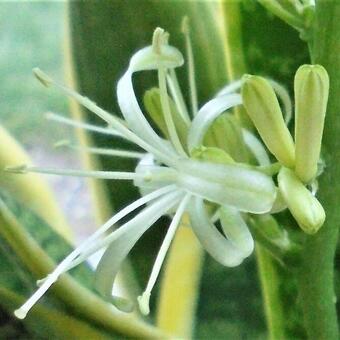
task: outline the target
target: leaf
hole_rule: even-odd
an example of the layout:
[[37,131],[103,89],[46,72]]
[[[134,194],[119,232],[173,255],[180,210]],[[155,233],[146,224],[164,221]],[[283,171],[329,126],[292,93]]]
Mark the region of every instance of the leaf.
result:
[[[40,218],[30,210],[23,206],[15,200],[8,194],[3,191],[0,191],[0,198],[11,212],[17,219],[19,221],[25,225],[26,230],[56,263],[60,262],[66,256],[72,251],[73,247],[50,227],[45,221]],[[80,283],[90,289],[92,288],[93,272],[87,264],[81,264],[69,272]],[[8,245],[3,240],[0,244],[0,248],[4,249],[4,251],[7,257],[9,268],[12,268],[11,263],[15,263],[15,267],[21,262],[13,252],[14,251],[9,251]],[[0,280],[2,280],[2,276],[0,276]],[[12,287],[17,289],[19,287]],[[24,271],[26,270],[22,269],[20,270]],[[23,275],[27,275],[27,271],[26,273]]]
[[[21,321],[17,320],[15,328],[22,331],[18,334],[28,331],[35,336],[44,338],[46,333],[51,334],[57,339],[63,338],[62,334],[70,336],[75,329],[77,329],[78,335],[85,339],[85,334],[89,337],[94,336],[105,339],[105,337],[84,323],[68,315],[64,306],[53,298],[49,297],[43,306],[34,309],[25,321]],[[25,267],[20,259],[2,236],[0,236],[0,257],[1,261],[0,272],[0,305],[12,314],[14,309],[18,307],[36,288],[36,280],[32,273]],[[20,220],[24,222],[28,230],[31,234],[47,252],[47,253],[52,256],[57,262],[73,248],[65,241],[42,220],[33,213],[20,205],[8,195],[1,192],[0,199],[8,204],[12,213]],[[73,276],[86,285],[90,287],[92,279],[92,271],[85,265],[81,265],[72,272]],[[3,329],[1,334],[6,334],[7,330]],[[63,311],[59,313],[56,309]],[[11,329],[9,324],[8,332]],[[15,320],[13,315],[10,316]]]
[[55,200],[55,198],[48,185],[43,178],[36,174],[30,174],[26,176],[12,176],[14,175],[2,171],[5,167],[32,163],[29,156],[24,150],[22,146],[0,125],[0,144],[4,146],[0,150],[0,169],[1,173],[0,178],[0,187],[9,191],[19,200],[25,204],[43,218],[50,221],[51,226],[55,228],[55,230],[68,239],[71,240],[71,231],[62,213]]
[[[7,275],[0,275],[0,285],[16,292],[23,291],[22,295],[26,297],[32,293],[32,288],[35,284],[36,277],[44,276],[53,269],[54,265],[51,257],[55,260],[60,260],[71,250],[70,246],[57,235],[44,222],[31,212],[21,206],[10,197],[2,192],[0,204],[0,234],[3,240],[1,244],[6,244],[8,250],[6,253],[10,259],[9,265],[3,267]],[[47,306],[59,309],[88,321],[92,325],[96,325],[109,331],[112,336],[118,333],[135,337],[161,337],[162,333],[136,318],[120,314],[108,304],[103,301],[95,294],[85,287],[92,287],[92,271],[84,264],[71,271],[69,275],[63,275],[53,287],[53,297],[49,294],[43,298]],[[5,205],[4,199],[10,208]],[[14,269],[23,268],[23,271]],[[35,275],[34,280],[31,273]]]
[[[71,316],[64,312],[60,312],[40,304],[32,312],[23,322],[28,330],[31,332],[30,339],[46,339],[46,335],[47,333],[49,338],[58,339],[65,339],[71,337],[75,337],[78,339],[90,339],[90,338],[103,340],[107,340],[111,338],[108,334],[98,330],[90,325]],[[17,305],[24,302],[25,298],[10,290],[0,287],[0,291],[1,303],[6,309],[11,310]],[[0,333],[12,338],[13,335],[6,333]]]

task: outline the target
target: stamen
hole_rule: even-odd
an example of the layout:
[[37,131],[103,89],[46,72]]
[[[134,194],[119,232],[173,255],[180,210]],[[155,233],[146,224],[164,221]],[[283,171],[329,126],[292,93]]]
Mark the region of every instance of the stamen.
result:
[[192,44],[190,36],[190,28],[189,21],[188,17],[184,17],[182,23],[182,31],[185,37],[186,45],[186,50],[188,62],[188,69],[189,85],[191,102],[192,110],[193,117],[197,114],[198,110],[197,91],[195,79],[195,70],[193,53]]
[[109,135],[111,135],[125,138],[121,133],[117,131],[112,128],[106,128],[97,126],[90,124],[84,123],[68,118],[62,116],[51,112],[48,112],[45,117],[46,119],[56,121],[56,122],[71,126],[77,128]]
[[36,167],[24,165],[12,167],[6,167],[4,170],[8,172],[15,173],[25,174],[26,173],[42,173],[47,174],[69,176],[84,177],[88,177],[102,179],[129,180],[142,179],[149,175],[146,173],[125,172],[103,171],[88,171],[68,169],[44,168],[40,167]]
[[106,111],[102,109],[89,99],[84,97],[72,90],[55,82],[43,72],[40,69],[36,68],[33,71],[37,76],[39,80],[43,82],[43,84],[54,85],[61,91],[75,100],[79,103],[102,119],[132,142],[140,146],[140,147],[153,154],[160,160],[165,162],[167,164],[174,164],[173,159],[157,149],[157,148],[143,140],[125,126],[114,116]]
[[71,149],[89,153],[94,154],[111,156],[127,158],[141,159],[142,158],[147,154],[144,153],[131,151],[118,149],[101,148],[89,147],[83,147],[79,145],[75,145],[71,144],[68,140],[62,140],[53,145],[56,147],[66,147]]
[[70,265],[74,259],[86,249],[90,244],[94,242],[103,234],[116,223],[130,213],[146,203],[170,192],[175,189],[175,185],[169,185],[171,186],[164,187],[149,194],[137,200],[116,214],[111,218],[78,247],[74,250],[57,266],[55,270],[44,279],[38,281],[40,287],[25,304],[14,312],[17,317],[21,319],[25,318],[27,313],[49,288],[59,277],[62,274],[68,270]]
[[165,32],[163,28],[157,27],[154,32],[153,35],[152,41],[152,45],[154,53],[159,54],[161,54],[161,47],[164,43],[164,36]]
[[123,235],[127,233],[132,229],[139,227],[138,230],[139,233],[143,233],[150,226],[158,220],[161,216],[165,214],[177,204],[179,203],[181,195],[183,195],[183,192],[174,190],[164,195],[151,205],[147,207],[133,218],[118,229],[104,238],[98,241],[90,246],[71,263],[67,269],[68,270],[72,269],[102,248],[108,247],[110,245]]
[[175,234],[180,223],[181,218],[189,202],[191,195],[187,194],[183,199],[180,204],[173,218],[163,242],[160,249],[156,259],[146,288],[142,296],[138,297],[138,300],[141,312],[145,315],[149,315],[149,299],[153,288],[155,284],[159,274],[166,255],[169,248],[172,240]]
[[185,103],[182,92],[179,85],[177,78],[176,73],[174,69],[170,69],[167,78],[167,80],[171,95],[177,107],[178,111],[188,126],[190,125],[190,119],[186,104]]
[[46,87],[53,85],[53,79],[48,76],[48,75],[38,68],[34,68],[33,71],[33,72],[35,76],[41,83],[43,85]]
[[158,76],[160,91],[160,96],[162,109],[164,116],[165,121],[169,135],[171,141],[178,153],[186,157],[186,154],[180,141],[177,133],[175,125],[173,121],[170,106],[166,85],[166,70],[161,66],[158,70]]

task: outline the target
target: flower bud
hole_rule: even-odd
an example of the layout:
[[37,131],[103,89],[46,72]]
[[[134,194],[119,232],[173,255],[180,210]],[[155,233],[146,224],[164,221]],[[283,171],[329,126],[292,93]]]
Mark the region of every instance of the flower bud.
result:
[[261,77],[255,76],[247,75],[243,77],[242,94],[242,100],[247,112],[254,124],[264,142],[271,153],[285,166],[290,168],[294,167],[295,161],[295,156],[294,143],[289,131],[285,124],[278,100],[272,87],[268,81]]
[[205,161],[217,164],[234,164],[235,162],[231,156],[223,150],[219,148],[202,146],[194,149],[191,153],[192,158],[203,161]]
[[291,213],[303,231],[309,234],[315,234],[323,224],[325,219],[325,213],[321,204],[303,184],[297,176],[292,170],[282,167],[279,173],[278,178],[279,187]]
[[295,97],[295,132],[296,154],[296,166],[295,170],[300,179],[305,183],[311,182],[317,173],[317,164],[320,157],[320,153],[323,130],[328,97],[329,85],[329,80],[327,72],[321,65],[302,65],[296,73],[294,85]]
[[236,117],[232,115],[227,113],[220,116],[213,122],[206,134],[206,137],[204,141],[205,145],[216,147],[220,148],[224,150],[237,162],[247,163],[249,160],[249,154],[247,150],[246,146],[244,142],[241,124]]
[[[165,136],[168,140],[170,138],[169,134],[165,120],[161,103],[160,90],[155,87],[145,92],[143,99],[144,106],[147,112],[153,121]],[[174,102],[168,95],[168,102],[169,100],[170,109],[173,121],[180,140],[183,145],[185,145],[187,137],[188,131],[188,127],[185,121],[178,111]]]

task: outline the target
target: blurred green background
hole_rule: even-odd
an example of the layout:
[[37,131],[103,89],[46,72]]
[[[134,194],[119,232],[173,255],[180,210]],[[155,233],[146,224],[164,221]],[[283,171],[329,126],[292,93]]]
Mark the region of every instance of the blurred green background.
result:
[[64,33],[63,18],[66,3],[54,1],[48,2],[18,2],[1,2],[0,7],[0,88],[1,106],[0,115],[1,123],[23,143],[29,146],[40,144],[53,143],[56,139],[68,137],[69,131],[44,120],[42,114],[52,109],[56,112],[67,114],[68,110],[67,98],[53,91],[48,92],[34,77],[31,72],[32,68],[38,66],[61,81],[63,77],[63,60],[62,41]]

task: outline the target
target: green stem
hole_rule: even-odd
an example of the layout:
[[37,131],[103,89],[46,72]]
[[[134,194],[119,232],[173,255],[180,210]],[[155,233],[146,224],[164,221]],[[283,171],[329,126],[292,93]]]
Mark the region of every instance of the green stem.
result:
[[326,164],[325,173],[320,177],[318,195],[326,211],[326,223],[316,235],[307,237],[302,254],[302,263],[298,276],[300,294],[304,312],[305,324],[309,338],[330,340],[339,338],[339,332],[335,305],[334,280],[334,257],[338,238],[339,220],[339,214],[340,180],[339,175],[340,153],[340,121],[339,117],[340,107],[339,91],[340,87],[340,6],[339,1],[319,0],[316,6],[316,13],[313,44],[312,45],[312,62],[324,65],[330,75],[330,92],[323,141],[323,154]]
[[284,330],[284,320],[279,291],[279,279],[276,266],[269,252],[264,248],[258,244],[256,246],[256,250],[258,269],[261,285],[262,294],[264,302],[265,313],[269,332],[269,339],[276,340],[285,339]]
[[[166,335],[155,328],[139,320],[135,317],[129,314],[124,315],[115,310],[112,306],[101,299],[96,295],[76,282],[73,278],[66,274],[61,277],[51,288],[56,297],[72,310],[74,314],[79,315],[93,323],[111,331],[117,332],[135,338],[152,338],[167,339]],[[8,243],[27,268],[39,278],[44,277],[54,269],[55,265],[51,259],[24,228],[20,224],[12,213],[7,208],[4,203],[0,202],[0,233]]]
[[[244,53],[244,49],[242,41],[242,28],[240,6],[240,1],[222,1],[220,13],[222,13],[224,28],[224,43],[227,68],[230,81],[236,79],[246,73],[247,69]],[[276,269],[270,255],[259,246],[256,252],[259,264],[259,276],[263,289],[264,307],[266,312],[267,326],[270,335],[275,335],[275,339],[284,339],[284,325],[282,313],[275,314],[270,311],[279,310],[280,301],[278,285],[278,280],[273,280],[265,273],[270,272],[275,272]],[[243,109],[239,109],[236,113],[243,125],[251,129],[253,125]]]

